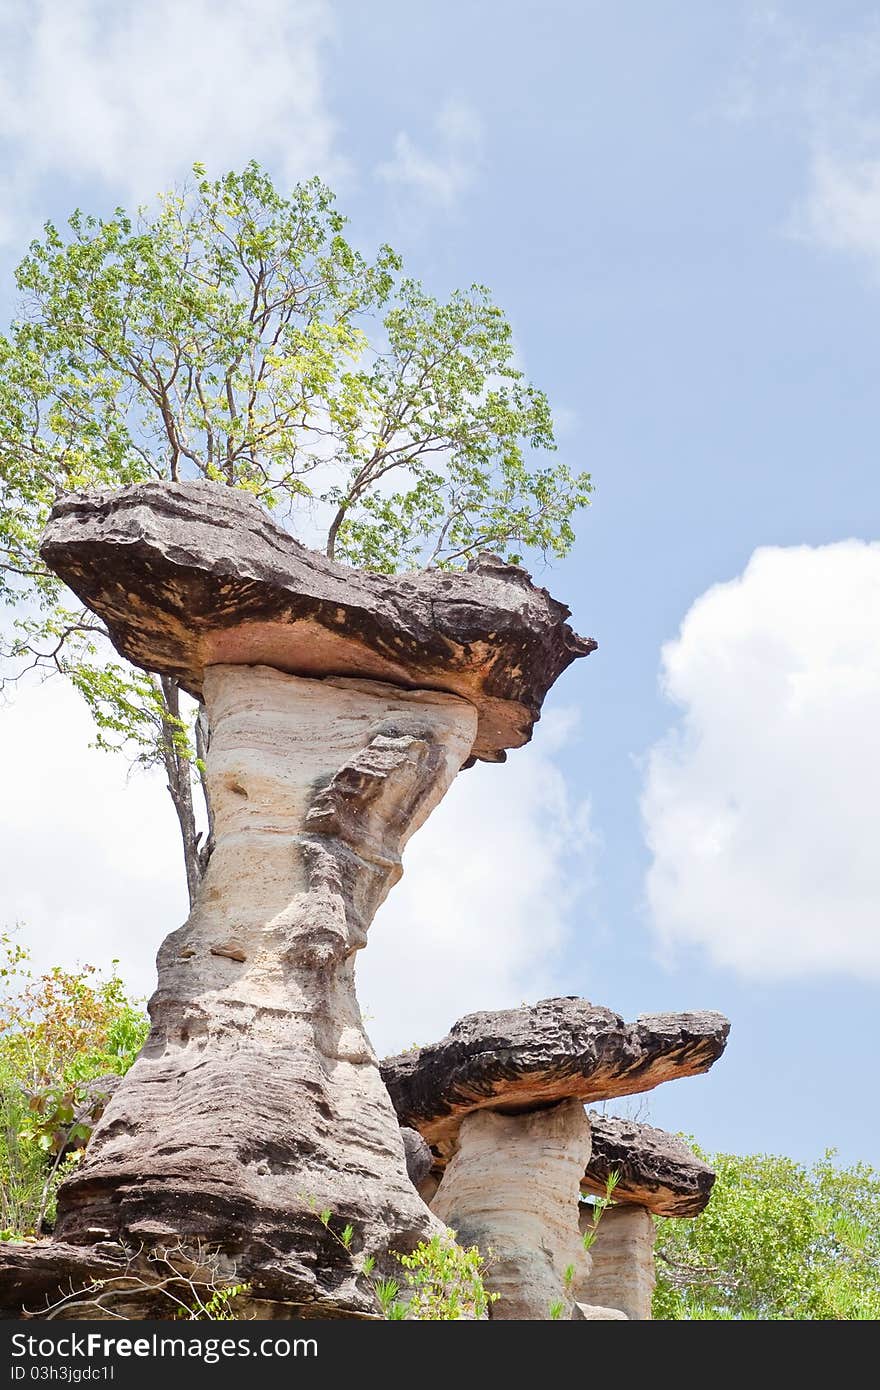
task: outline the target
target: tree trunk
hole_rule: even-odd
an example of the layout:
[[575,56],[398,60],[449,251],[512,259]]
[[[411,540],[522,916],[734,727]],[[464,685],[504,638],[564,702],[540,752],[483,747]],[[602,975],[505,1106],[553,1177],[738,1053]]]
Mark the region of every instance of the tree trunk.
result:
[[[189,759],[175,736],[180,728],[180,687],[173,678],[160,677],[163,701],[169,717],[163,721],[161,740],[162,757],[167,777],[167,784],[178,821],[183,847],[189,902],[192,908],[213,846],[213,836],[210,829],[205,845],[200,848],[201,832],[197,831],[193,798],[192,767]],[[207,749],[207,729],[203,727],[201,733],[197,730],[197,750],[200,744]],[[200,772],[200,782],[206,799],[209,827],[212,819],[204,779]],[[198,717],[200,721],[204,713],[203,709]]]

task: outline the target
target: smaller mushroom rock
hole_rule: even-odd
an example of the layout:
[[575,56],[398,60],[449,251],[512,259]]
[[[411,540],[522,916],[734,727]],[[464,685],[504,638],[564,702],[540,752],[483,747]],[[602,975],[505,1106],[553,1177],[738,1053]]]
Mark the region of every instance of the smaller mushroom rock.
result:
[[422,1136],[414,1129],[407,1127],[402,1127],[400,1132],[404,1147],[407,1174],[413,1185],[418,1189],[428,1176],[433,1164],[432,1154],[428,1145]]
[[608,1176],[614,1171],[618,1176],[613,1201],[638,1205],[658,1215],[670,1217],[694,1217],[704,1210],[709,1201],[716,1176],[707,1164],[697,1157],[682,1139],[657,1128],[612,1116],[604,1116],[589,1112],[593,1136],[591,1158],[580,1187],[584,1193],[605,1194]]
[[574,997],[548,999],[520,1009],[470,1014],[457,1022],[440,1042],[384,1060],[380,1069],[401,1124],[419,1129],[442,1163],[454,1149],[462,1119],[475,1110],[529,1111],[567,1099],[593,1101],[650,1090],[663,1082],[707,1071],[723,1052],[729,1030],[729,1020],[714,1012],[644,1015],[629,1025],[611,1010]]

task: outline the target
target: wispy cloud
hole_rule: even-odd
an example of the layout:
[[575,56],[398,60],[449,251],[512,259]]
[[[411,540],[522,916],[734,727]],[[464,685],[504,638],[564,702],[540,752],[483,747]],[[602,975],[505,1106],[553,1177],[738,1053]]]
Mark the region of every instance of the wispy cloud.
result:
[[403,192],[428,204],[450,210],[478,178],[483,156],[483,127],[480,118],[472,108],[460,102],[448,102],[433,121],[433,139],[429,150],[419,144],[405,131],[398,132],[394,139],[392,159],[377,166],[377,173],[380,178]]
[[6,173],[0,191],[7,239],[33,222],[35,190],[47,178],[102,185],[116,198],[142,201],[179,179],[197,159],[216,169],[228,169],[256,156],[286,182],[318,172],[331,175],[340,168],[334,153],[334,125],[324,99],[322,76],[323,48],[332,31],[331,13],[323,0],[212,0],[155,0],[149,4],[120,4],[105,0],[15,0],[0,13],[0,128]]
[[874,275],[880,275],[880,21],[873,15],[851,28],[835,23],[832,33],[815,27],[796,7],[758,4],[751,8],[742,55],[720,104],[722,116],[739,123],[761,122],[788,130],[803,152],[803,182],[783,229],[785,233],[823,250],[859,258]]

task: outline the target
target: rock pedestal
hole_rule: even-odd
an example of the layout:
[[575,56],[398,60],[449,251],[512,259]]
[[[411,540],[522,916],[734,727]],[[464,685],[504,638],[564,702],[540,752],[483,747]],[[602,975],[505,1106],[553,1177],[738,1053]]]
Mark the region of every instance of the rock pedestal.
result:
[[[572,1192],[577,1190],[590,1149],[590,1128],[583,1106],[577,1100],[520,1116],[476,1110],[462,1121],[457,1152],[449,1163],[431,1209],[455,1232],[462,1245],[478,1245],[488,1265],[487,1286],[500,1297],[491,1310],[494,1319],[521,1320],[548,1319],[552,1305],[562,1303],[562,1317],[567,1321],[572,1315],[575,1288],[587,1278],[590,1260],[572,1218]],[[566,1283],[566,1269],[573,1269],[573,1278]]]
[[382,1257],[439,1229],[407,1179],[399,1128],[361,1021],[354,988],[354,959],[378,906],[401,873],[400,850],[445,792],[471,749],[477,717],[472,705],[451,695],[401,691],[376,682],[298,679],[265,667],[215,666],[205,672],[205,693],[212,732],[207,773],[215,818],[216,846],[192,916],[161,946],[149,1041],[94,1134],[87,1167],[61,1190],[57,1235],[64,1241],[122,1238],[128,1245],[196,1236],[223,1249],[263,1296],[357,1311],[373,1307],[368,1294],[345,1272],[350,1263],[317,1219],[321,1211],[333,1212],[331,1228],[353,1224],[356,1249]]
[[[654,1260],[655,1228],[649,1212],[642,1207],[631,1205],[607,1207],[599,1221],[591,1251],[592,1265],[577,1293],[579,1301],[620,1310],[629,1320],[650,1320],[655,1277]],[[585,1204],[581,1216],[581,1230],[586,1231],[591,1225],[590,1208]]]

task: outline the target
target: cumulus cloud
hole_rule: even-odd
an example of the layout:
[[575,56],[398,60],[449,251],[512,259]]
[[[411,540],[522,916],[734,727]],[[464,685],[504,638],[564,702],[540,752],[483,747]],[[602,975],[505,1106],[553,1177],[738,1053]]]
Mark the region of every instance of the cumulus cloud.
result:
[[[542,721],[534,743],[501,767],[480,767],[465,773],[407,850],[404,881],[393,890],[372,928],[369,947],[359,956],[359,992],[375,1044],[383,1052],[441,1035],[457,1016],[472,1009],[519,1003],[565,987],[554,974],[576,902],[572,883],[584,882],[594,852],[587,805],[572,801],[557,763],[573,734],[572,719],[557,714]],[[89,748],[95,735],[85,708],[69,686],[56,679],[24,691],[0,713],[0,765],[4,770],[4,795],[0,800],[0,928],[20,920],[37,965],[119,962],[123,977],[136,992],[148,996],[155,984],[155,955],[162,938],[187,916],[186,891],[175,819],[161,775],[127,774],[125,759]]]
[[322,93],[322,48],[332,29],[325,0],[186,0],[155,0],[149,4],[118,4],[108,0],[13,0],[0,14],[0,121],[9,173],[1,200],[7,237],[16,233],[18,220],[29,221],[30,205],[39,181],[48,177],[104,183],[116,198],[146,199],[186,174],[195,159],[219,170],[235,167],[256,156],[286,182],[318,172],[331,175],[339,169],[333,154],[334,127]]
[[406,131],[398,132],[394,141],[392,159],[379,165],[377,171],[381,179],[428,204],[451,209],[476,180],[482,163],[483,139],[482,123],[474,110],[461,102],[448,102],[434,120],[434,148],[430,153],[414,141]]
[[826,546],[758,549],[740,578],[712,587],[689,609],[677,637],[662,650],[665,693],[682,709],[679,724],[649,755],[642,805],[645,829],[653,860],[647,879],[647,903],[654,926],[667,947],[701,947],[714,962],[748,975],[782,978],[827,973],[880,977],[880,863],[876,834],[880,761],[880,545],[852,540]]

